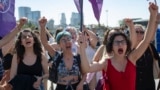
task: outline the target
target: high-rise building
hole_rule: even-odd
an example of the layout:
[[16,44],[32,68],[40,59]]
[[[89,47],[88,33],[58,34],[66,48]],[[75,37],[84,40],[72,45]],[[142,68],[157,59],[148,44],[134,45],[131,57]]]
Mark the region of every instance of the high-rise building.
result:
[[30,19],[31,22],[37,26],[38,26],[38,21],[41,16],[41,15],[40,11],[32,11],[31,13],[32,17]]
[[47,28],[50,30],[52,31],[50,32],[53,32],[54,26],[54,20],[52,19],[50,19],[47,24]]
[[80,24],[80,14],[78,13],[72,12],[71,18],[70,21],[70,25],[73,26],[78,27]]
[[67,23],[66,25],[66,18],[65,13],[62,13],[61,16],[60,24],[62,27],[66,27]]
[[20,7],[18,8],[19,14],[19,19],[22,17],[30,17],[31,9],[30,7]]
[[38,20],[41,16],[41,12],[39,11],[31,11],[31,8],[29,7],[20,7],[18,8],[19,12],[19,18],[23,17],[27,17],[29,21],[30,22],[35,25],[38,26]]

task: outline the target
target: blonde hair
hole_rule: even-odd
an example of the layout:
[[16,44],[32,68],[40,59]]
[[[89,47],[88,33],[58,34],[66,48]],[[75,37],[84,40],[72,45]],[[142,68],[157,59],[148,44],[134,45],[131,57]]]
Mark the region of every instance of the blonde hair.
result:
[[137,24],[133,25],[136,27],[140,27],[143,31],[145,30],[145,26],[144,26],[141,24]]

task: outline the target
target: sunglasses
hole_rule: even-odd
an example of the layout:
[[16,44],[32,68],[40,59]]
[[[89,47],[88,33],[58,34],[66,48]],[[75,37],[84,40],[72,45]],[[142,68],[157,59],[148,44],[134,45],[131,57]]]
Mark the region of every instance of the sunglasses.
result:
[[71,37],[67,37],[66,39],[61,39],[60,41],[64,43],[67,43],[69,40],[69,42],[73,40],[72,39]]
[[34,37],[31,35],[22,35],[21,38],[24,39]]
[[144,34],[144,31],[136,31],[137,34]]
[[113,42],[114,47],[115,46],[119,46],[120,44],[125,45],[127,44],[126,40],[122,40],[120,41],[116,40],[114,41]]

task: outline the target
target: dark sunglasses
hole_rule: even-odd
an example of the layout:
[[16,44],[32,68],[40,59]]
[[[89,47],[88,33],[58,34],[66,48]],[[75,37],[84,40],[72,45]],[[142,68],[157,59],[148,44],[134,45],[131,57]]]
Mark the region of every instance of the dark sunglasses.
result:
[[114,42],[113,40],[113,45],[117,46],[121,44],[124,45],[128,44],[127,43],[126,40],[120,40],[122,41],[115,40]]
[[137,34],[144,34],[144,31],[136,31]]

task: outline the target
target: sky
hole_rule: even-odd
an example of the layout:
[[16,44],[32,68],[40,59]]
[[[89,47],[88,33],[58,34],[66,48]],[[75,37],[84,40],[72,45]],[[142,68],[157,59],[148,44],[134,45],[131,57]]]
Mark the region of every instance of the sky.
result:
[[[103,4],[101,13],[100,22],[102,24],[110,26],[118,26],[118,21],[123,19],[126,18],[137,18],[148,19],[149,17],[149,9],[148,11],[149,1],[154,3],[154,0],[103,0]],[[31,7],[31,10],[34,11],[38,10],[41,11],[41,16],[45,16],[48,20],[52,18],[55,22],[55,26],[56,25],[60,24],[61,13],[65,13],[67,22],[68,25],[70,23],[71,13],[74,12],[78,12],[73,0],[15,0],[15,12],[16,20],[20,19],[19,18],[18,13],[18,7],[24,6],[29,7]],[[83,0],[84,22],[85,25],[92,24],[98,24],[95,17],[94,16],[91,4],[89,1],[90,0]],[[159,7],[160,5],[160,0],[157,0],[157,3]]]

